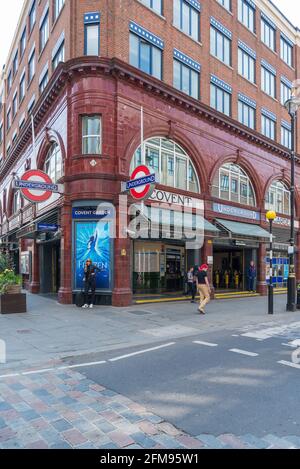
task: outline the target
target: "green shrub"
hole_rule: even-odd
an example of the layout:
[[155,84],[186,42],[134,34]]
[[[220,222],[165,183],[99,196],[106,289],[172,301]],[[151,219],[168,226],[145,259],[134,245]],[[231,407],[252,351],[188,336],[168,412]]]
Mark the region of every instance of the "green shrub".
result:
[[22,283],[22,278],[20,275],[16,275],[13,270],[7,269],[6,269],[1,273],[0,274],[0,294],[2,294],[6,293],[7,287],[11,285],[21,285]]

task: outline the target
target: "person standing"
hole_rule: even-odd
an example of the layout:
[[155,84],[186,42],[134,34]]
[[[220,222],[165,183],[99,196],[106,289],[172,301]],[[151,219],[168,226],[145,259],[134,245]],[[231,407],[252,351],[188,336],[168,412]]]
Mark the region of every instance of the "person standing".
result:
[[[97,267],[98,266],[93,265],[92,260],[88,259],[85,264],[84,271],[84,275],[83,279],[84,283],[84,303],[83,308],[93,308],[95,302],[96,282],[96,272],[101,270]],[[89,299],[90,293],[91,291],[91,300],[89,303]]]
[[257,277],[257,273],[254,261],[251,261],[250,264],[248,271],[248,291],[253,292],[255,291],[255,286],[254,288],[256,277]]
[[188,290],[187,295],[192,297],[191,303],[195,303],[195,299],[196,287],[194,271],[194,267],[191,267],[187,273],[187,280]]
[[209,282],[207,273],[208,271],[208,266],[207,264],[203,264],[195,274],[197,289],[199,293],[200,297],[200,304],[199,308],[200,314],[205,314],[205,308],[208,303],[209,303],[210,299],[211,290]]

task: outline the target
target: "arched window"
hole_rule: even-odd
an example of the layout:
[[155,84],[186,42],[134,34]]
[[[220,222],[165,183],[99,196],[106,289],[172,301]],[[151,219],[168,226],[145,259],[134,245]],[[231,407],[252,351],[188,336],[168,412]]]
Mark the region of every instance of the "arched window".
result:
[[235,202],[253,207],[256,205],[255,196],[252,184],[247,174],[237,165],[232,163],[229,163],[222,166],[217,173],[213,182],[212,195],[218,198],[229,201]]
[[47,155],[44,166],[44,170],[50,177],[54,184],[55,183],[63,176],[64,172],[62,153],[60,148],[58,144],[57,143],[53,143]]
[[163,138],[158,137],[156,138],[151,138],[145,142],[145,161],[143,161],[141,147],[138,148],[133,158],[131,165],[131,173],[137,165],[145,164],[159,174],[161,184],[179,189],[190,191],[196,193],[200,193],[200,184],[194,167],[187,153],[178,145],[173,141]]
[[290,215],[290,192],[283,183],[279,181],[274,181],[271,185],[268,190],[266,197],[265,210],[273,210],[277,213],[288,215]]
[[18,213],[20,211],[21,207],[21,195],[19,190],[15,190],[13,195],[12,208],[12,213],[13,215]]

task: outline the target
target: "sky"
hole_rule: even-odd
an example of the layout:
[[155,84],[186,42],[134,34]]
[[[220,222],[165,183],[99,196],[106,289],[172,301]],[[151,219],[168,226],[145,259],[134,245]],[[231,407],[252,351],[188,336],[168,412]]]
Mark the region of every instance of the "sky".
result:
[[[5,1],[1,0],[0,5],[0,68],[5,63],[14,34],[15,30],[23,4],[23,0],[11,0]],[[281,10],[292,23],[300,28],[300,2],[297,0],[272,0],[274,4],[280,8]],[[165,0],[168,1],[172,0]]]

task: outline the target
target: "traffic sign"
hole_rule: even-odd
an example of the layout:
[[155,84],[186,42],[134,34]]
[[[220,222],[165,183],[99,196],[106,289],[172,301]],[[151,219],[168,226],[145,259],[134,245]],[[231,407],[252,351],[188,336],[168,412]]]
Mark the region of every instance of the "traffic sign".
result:
[[141,201],[146,199],[150,197],[154,190],[157,182],[157,178],[155,173],[151,173],[151,171],[148,167],[144,165],[140,165],[134,170],[131,176],[130,181],[127,182],[125,186],[125,190],[129,192],[134,199]]
[[14,188],[20,190],[25,198],[31,202],[37,203],[41,203],[46,201],[50,199],[53,193],[58,193],[62,192],[62,186],[57,184],[53,184],[53,183],[49,175],[42,171],[38,170],[30,170],[25,172],[21,178],[22,179],[14,179]]

